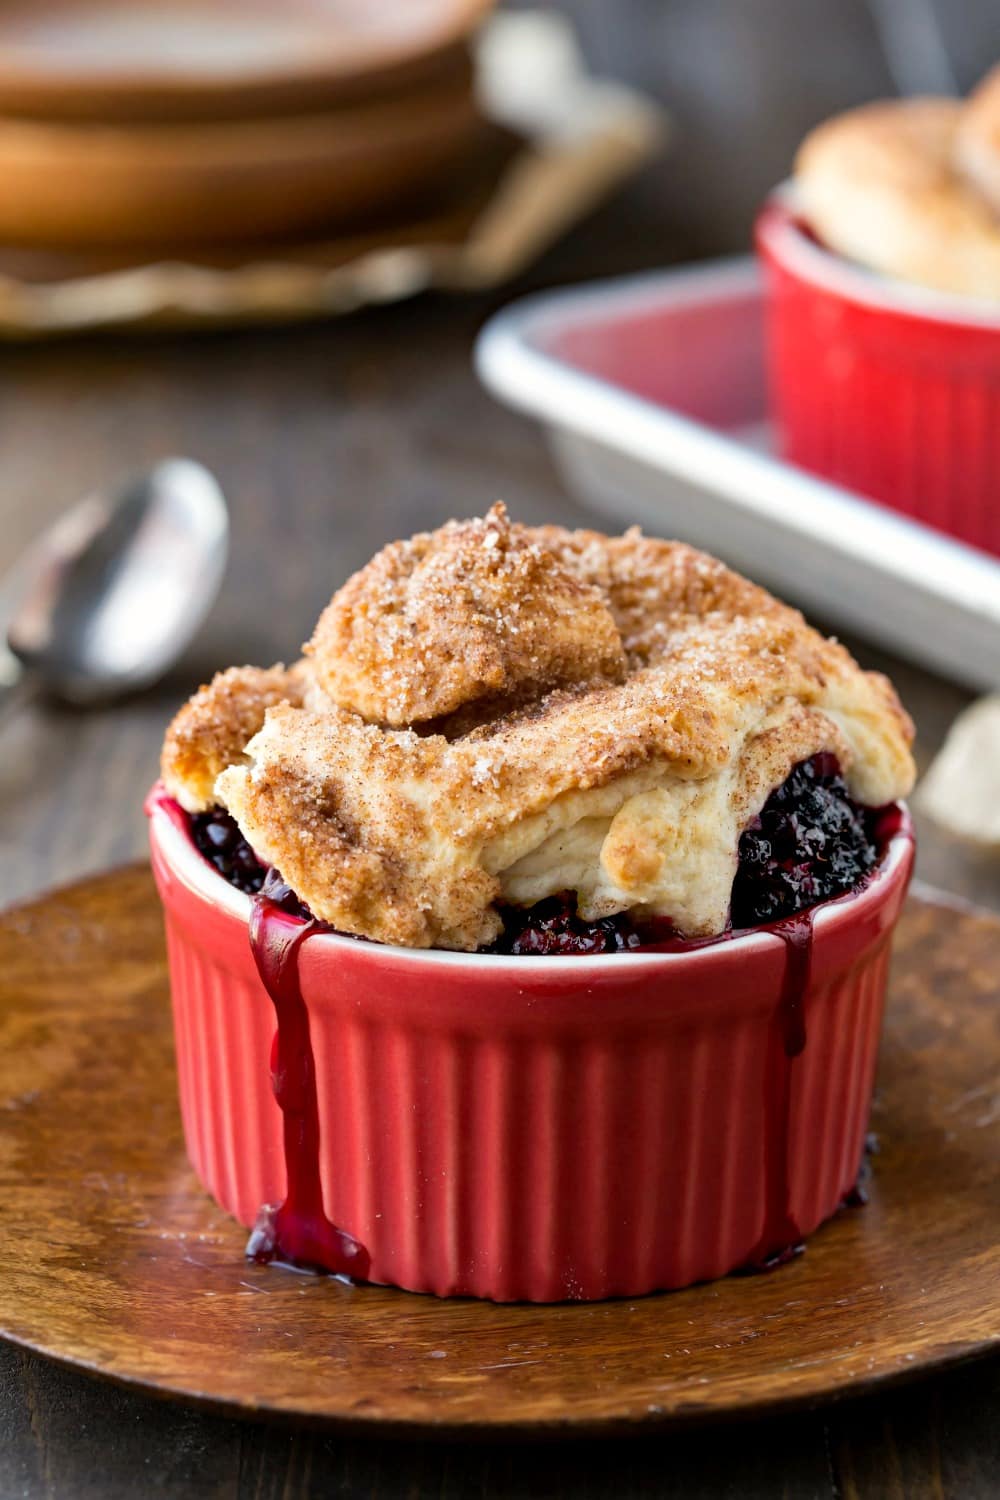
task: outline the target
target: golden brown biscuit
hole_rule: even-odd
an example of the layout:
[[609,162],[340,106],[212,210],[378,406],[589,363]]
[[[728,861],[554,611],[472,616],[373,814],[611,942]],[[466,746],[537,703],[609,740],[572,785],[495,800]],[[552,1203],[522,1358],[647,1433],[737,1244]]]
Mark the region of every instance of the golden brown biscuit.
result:
[[161,752],[161,776],[168,791],[191,813],[216,805],[215,781],[224,769],[240,761],[245,744],[262,726],[268,709],[282,702],[302,704],[306,678],[302,663],[287,669],[280,664],[266,670],[250,666],[231,668],[217,674],[210,683],[202,686],[174,719],[167,732]]
[[[476,589],[460,589],[424,623],[421,651],[406,652],[403,695],[395,701],[387,675],[382,624],[408,606],[413,569],[400,552],[354,578],[327,611],[327,623],[362,619],[361,641],[347,672],[318,674],[334,633],[318,630],[312,671],[225,674],[182,710],[168,735],[163,773],[188,808],[215,799],[230,810],[257,854],[275,866],[316,915],[341,930],[397,944],[476,949],[499,932],[498,899],[528,904],[563,889],[576,890],[581,915],[593,919],[627,909],[641,915],[666,914],[685,935],[711,935],[725,926],[741,832],[796,763],[824,750],[837,755],[856,800],[878,806],[906,793],[912,783],[911,726],[886,679],[860,670],[845,649],[808,627],[800,614],[705,555],[683,544],[514,525],[496,512],[484,522],[450,526],[417,541],[416,555],[465,560],[470,539],[501,527],[511,566],[475,571]],[[521,588],[524,617],[551,622],[555,650],[536,633],[533,652],[544,664],[537,682],[505,632],[479,635],[483,619],[514,618]],[[512,701],[484,721],[481,672],[470,671],[459,648],[465,629],[491,647]],[[328,685],[383,719],[407,705],[417,727],[386,727],[333,700]],[[429,727],[420,716],[447,703],[457,710]],[[547,675],[555,661],[566,685],[552,688]],[[543,579],[555,579],[552,600],[537,597]],[[211,771],[229,761],[208,792]]]
[[1000,65],[991,71],[970,96],[962,110],[954,142],[954,158],[957,169],[982,196],[995,215],[1000,216]]
[[[804,141],[794,165],[797,196],[802,215],[827,247],[872,269],[938,290],[987,299],[1000,299],[1000,224],[993,201],[983,194],[985,150],[978,127],[970,132],[965,111],[974,123],[982,106],[948,99],[924,98],[875,103],[851,111],[819,126]],[[970,161],[979,169],[969,173]]]
[[494,706],[516,703],[550,688],[625,675],[625,660],[621,641],[603,595],[564,566],[523,527],[513,527],[500,503],[483,519],[451,524],[386,547],[339,591],[321,617],[306,653],[312,658],[317,680],[333,702],[356,711],[369,721],[397,727],[437,719],[486,700]]

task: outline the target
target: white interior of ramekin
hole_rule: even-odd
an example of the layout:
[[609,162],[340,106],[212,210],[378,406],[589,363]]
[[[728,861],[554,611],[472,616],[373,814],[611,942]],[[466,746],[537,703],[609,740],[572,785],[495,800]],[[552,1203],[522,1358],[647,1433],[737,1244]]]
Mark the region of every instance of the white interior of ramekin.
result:
[[[319,932],[309,942],[330,949],[347,947],[355,955],[364,952],[376,961],[379,955],[389,955],[426,965],[488,965],[494,969],[506,967],[523,978],[538,974],[570,971],[576,976],[617,965],[683,965],[710,954],[747,954],[784,941],[776,934],[764,929],[675,953],[628,951],[616,954],[530,957],[517,955],[473,953],[359,942],[354,937]],[[167,863],[191,892],[248,924],[252,899],[229,884],[201,855],[185,830],[176,824],[164,808],[153,805],[150,814],[154,836]],[[902,830],[893,835],[875,872],[863,887],[815,907],[814,930],[817,934],[862,915],[867,907],[877,905],[884,895],[884,887],[907,857],[911,836],[907,813]]]
[[772,250],[801,278],[855,302],[952,325],[977,327],[1000,332],[1000,306],[989,301],[931,289],[872,270],[826,249],[802,231],[794,216],[799,212],[795,183],[789,179],[773,191],[767,202],[784,210],[790,216],[768,224],[763,231]]

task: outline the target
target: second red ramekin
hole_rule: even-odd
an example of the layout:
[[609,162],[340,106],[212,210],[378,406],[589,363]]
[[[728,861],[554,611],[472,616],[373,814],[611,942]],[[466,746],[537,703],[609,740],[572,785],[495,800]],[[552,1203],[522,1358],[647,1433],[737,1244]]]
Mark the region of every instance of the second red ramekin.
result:
[[767,277],[770,381],[784,454],[794,462],[973,545],[1000,555],[1000,308],[920,288],[866,270],[820,247],[796,217],[792,197],[783,189],[767,202],[757,222],[756,239]]
[[[812,973],[803,1002],[808,1043],[797,1058],[785,1059],[780,1013],[786,944],[766,930],[682,952],[539,959],[398,949],[322,933],[301,947],[300,982],[309,1017],[318,1080],[323,1190],[328,1217],[367,1247],[373,1280],[418,1291],[506,1300],[550,1301],[632,1295],[718,1277],[746,1262],[761,1240],[769,1191],[766,1085],[775,1068],[789,1067],[788,1209],[803,1236],[831,1215],[856,1180],[869,1111],[893,930],[913,865],[908,824],[892,838],[873,880],[860,892],[826,904],[815,913]],[[285,1192],[281,1121],[269,1080],[274,1011],[257,975],[248,944],[249,899],[230,887],[198,854],[184,829],[155,800],[150,810],[153,866],[165,910],[182,1115],[191,1163],[211,1195],[245,1226]]]

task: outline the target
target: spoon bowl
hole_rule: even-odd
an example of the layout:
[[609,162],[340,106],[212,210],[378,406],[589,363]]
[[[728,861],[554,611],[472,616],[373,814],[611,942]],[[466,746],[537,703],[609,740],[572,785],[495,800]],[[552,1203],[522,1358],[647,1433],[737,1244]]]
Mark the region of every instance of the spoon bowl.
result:
[[215,600],[224,573],[228,549],[228,514],[222,490],[207,469],[189,459],[166,460],[114,496],[91,495],[69,510],[32,545],[19,567],[19,599],[7,628],[7,644],[12,658],[7,693],[27,683],[73,704],[91,705],[146,687],[162,676],[190,643]]

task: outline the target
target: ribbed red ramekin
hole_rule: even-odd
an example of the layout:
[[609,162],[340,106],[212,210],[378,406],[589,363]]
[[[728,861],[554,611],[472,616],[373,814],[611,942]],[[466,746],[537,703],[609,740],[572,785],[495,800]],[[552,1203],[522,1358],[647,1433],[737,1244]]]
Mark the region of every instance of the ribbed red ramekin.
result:
[[[861,892],[826,904],[815,915],[811,976],[804,997],[806,1048],[788,1060],[780,1014],[787,946],[766,930],[683,952],[538,959],[399,949],[326,934],[312,936],[300,949],[299,979],[309,1018],[318,1081],[323,1189],[327,1216],[367,1247],[373,1280],[413,1290],[505,1300],[555,1301],[639,1294],[717,1277],[746,1262],[760,1244],[774,1163],[769,1158],[768,1080],[786,1067],[790,1084],[786,1166],[789,1213],[803,1236],[833,1213],[856,1180],[869,1112],[892,933],[911,873],[912,843],[907,826],[892,838],[875,877]],[[212,870],[162,806],[151,806],[153,867],[165,909],[182,1114],[190,1160],[211,1195],[245,1226],[285,1192],[281,1119],[269,1085],[274,1012],[255,969],[248,943],[249,901]]]
[[794,462],[973,545],[1000,555],[1000,308],[928,290],[870,272],[824,249],[802,228],[787,192],[778,192],[765,206],[757,222],[756,238],[767,276],[769,373],[783,451]]

